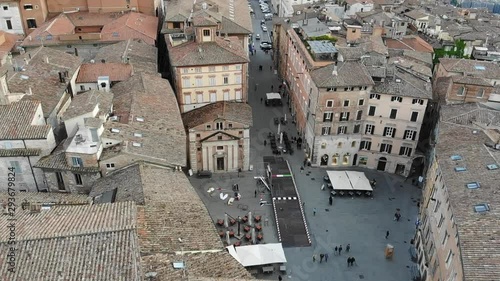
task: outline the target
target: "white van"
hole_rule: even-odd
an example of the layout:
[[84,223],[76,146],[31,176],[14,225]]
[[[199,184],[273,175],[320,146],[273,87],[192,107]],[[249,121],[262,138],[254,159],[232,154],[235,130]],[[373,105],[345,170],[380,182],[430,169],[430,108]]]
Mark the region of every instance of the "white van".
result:
[[273,16],[273,14],[269,13],[265,14],[264,15],[264,19],[267,20],[272,20]]

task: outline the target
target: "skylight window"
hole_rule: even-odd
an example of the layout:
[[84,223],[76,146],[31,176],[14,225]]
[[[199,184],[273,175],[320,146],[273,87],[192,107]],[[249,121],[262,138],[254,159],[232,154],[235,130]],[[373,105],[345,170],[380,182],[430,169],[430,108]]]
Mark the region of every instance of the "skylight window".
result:
[[134,137],[143,137],[143,134],[141,133],[134,133]]
[[485,67],[481,65],[475,65],[475,69],[478,70],[484,71],[485,69]]
[[453,155],[452,154],[451,159],[455,161],[462,160],[462,157],[459,155]]
[[115,128],[111,128],[111,132],[114,133],[119,133],[120,131],[120,130]]
[[478,213],[483,213],[489,211],[490,209],[489,205],[485,203],[481,203],[483,204],[478,204],[474,205],[474,211]]
[[495,170],[499,169],[499,166],[496,164],[489,164],[488,166],[487,164],[487,169],[490,170]]
[[463,172],[468,170],[464,167],[456,167],[454,168],[455,172]]
[[173,268],[176,269],[184,269],[185,267],[185,263],[182,261],[178,262],[173,262],[172,265],[173,263]]
[[119,33],[117,32],[113,32],[112,35],[112,37],[119,37]]
[[136,117],[136,121],[140,122],[144,122],[144,118],[142,117]]
[[134,142],[132,142],[132,146],[137,147],[142,147],[142,143]]
[[480,183],[478,182],[469,182],[471,183],[467,183],[466,185],[468,189],[476,189],[480,187]]

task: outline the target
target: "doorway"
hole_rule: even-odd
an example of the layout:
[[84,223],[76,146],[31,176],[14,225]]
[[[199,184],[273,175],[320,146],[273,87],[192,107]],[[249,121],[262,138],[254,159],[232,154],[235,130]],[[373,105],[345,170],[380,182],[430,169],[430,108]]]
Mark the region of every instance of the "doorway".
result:
[[356,166],[357,162],[357,158],[358,156],[356,153],[353,157],[353,160],[352,165],[355,166]]
[[216,163],[217,169],[218,171],[222,171],[225,170],[225,158],[223,157],[219,157],[217,158],[216,159]]
[[395,172],[395,174],[402,175],[404,175],[405,171],[405,165],[401,164],[397,164]]
[[387,159],[385,157],[381,157],[380,159],[379,157],[377,168],[378,171],[385,171],[387,162]]
[[321,158],[320,165],[323,166],[324,166],[328,165],[328,161],[329,157],[327,154],[324,154]]

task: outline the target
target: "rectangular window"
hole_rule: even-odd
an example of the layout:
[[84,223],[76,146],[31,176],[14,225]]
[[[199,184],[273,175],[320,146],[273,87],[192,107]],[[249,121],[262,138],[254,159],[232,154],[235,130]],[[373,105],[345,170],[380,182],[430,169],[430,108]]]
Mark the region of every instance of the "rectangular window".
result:
[[345,100],[343,104],[344,107],[348,107],[350,103],[350,101],[349,100]]
[[365,128],[365,134],[369,134],[373,135],[374,134],[374,130],[375,126],[370,124],[367,124]]
[[208,29],[204,29],[203,32],[203,36],[210,36],[210,30]]
[[484,93],[484,89],[479,89],[477,93],[476,98],[483,98]]
[[12,30],[13,28],[12,27],[12,23],[10,19],[7,19],[6,21],[6,25],[8,30]]
[[332,128],[328,127],[322,127],[322,133],[320,134],[325,135],[330,135],[330,129]]
[[341,112],[340,116],[339,121],[348,121],[349,119],[349,117],[350,113],[348,112]]
[[203,79],[201,77],[197,77],[195,81],[196,82],[196,86],[199,87],[203,86]]
[[360,144],[360,150],[370,150],[371,148],[371,141],[361,141]]
[[192,95],[188,94],[184,96],[185,98],[185,102],[183,103],[187,105],[191,104],[191,96]]
[[235,90],[235,98],[236,100],[240,100],[242,99],[241,90]]
[[229,101],[230,97],[230,95],[229,91],[224,91],[223,94],[224,101]]
[[383,136],[387,137],[391,137],[393,138],[395,137],[396,129],[397,128],[391,127],[385,127],[384,129]]
[[3,10],[7,11],[8,9],[9,11],[9,6],[3,6]]
[[183,68],[182,71],[184,74],[189,73],[189,68]]
[[210,66],[209,69],[210,72],[215,72],[216,71],[216,67],[214,66]]
[[340,126],[339,125],[337,134],[346,134],[347,132],[347,126]]
[[411,140],[415,140],[416,136],[416,131],[410,130],[405,130],[404,137],[404,139]]
[[334,101],[332,100],[327,100],[326,103],[326,107],[330,108],[333,107]]
[[391,109],[390,115],[389,118],[392,119],[396,119],[397,113],[398,110],[396,109]]
[[332,121],[333,113],[334,112],[325,112],[323,118],[323,122],[330,122]]
[[380,147],[380,152],[391,153],[392,149],[392,145],[390,144],[386,144],[382,143]]
[[183,81],[182,84],[184,88],[190,87],[191,86],[190,83],[190,79],[188,78],[183,78],[182,81]]
[[364,104],[364,99],[359,99],[358,102],[358,106],[363,106]]
[[242,82],[241,75],[237,74],[239,75],[235,75],[235,83],[237,84],[241,84]]
[[360,124],[356,124],[355,126],[354,124],[353,133],[356,134],[360,132],[360,126],[361,126]]
[[376,111],[376,107],[375,106],[371,106],[369,107],[369,111],[368,115],[370,116],[374,116]]
[[402,155],[410,157],[412,152],[412,148],[403,146],[400,147],[399,155]]
[[81,185],[79,186],[83,185],[82,178],[80,174],[74,174],[75,180],[76,185]]
[[396,96],[392,96],[391,99],[392,102],[399,102],[401,103],[403,99],[402,97]]
[[424,104],[424,100],[422,99],[413,99],[412,102],[412,104],[418,104],[422,105]]
[[223,84],[226,85],[229,83],[229,77],[228,76],[224,76],[223,79]]
[[176,29],[180,29],[181,27],[181,23],[179,22],[173,22],[173,28]]
[[216,125],[216,129],[219,130],[223,130],[223,122],[217,122]]
[[466,90],[465,87],[460,87],[457,92],[457,96],[461,96],[465,95]]
[[412,112],[410,120],[412,122],[416,122],[418,118],[418,112]]
[[215,86],[216,84],[216,78],[214,77],[209,77],[209,85],[211,86]]
[[224,146],[217,146],[216,149],[219,150],[224,150]]
[[370,99],[375,99],[380,100],[380,97],[382,97],[378,94],[370,94]]
[[115,168],[115,163],[107,163],[106,166],[106,168],[110,169]]
[[195,102],[199,103],[203,103],[204,102],[203,97],[204,96],[203,93],[198,93],[197,96],[197,101]]
[[235,65],[235,69],[237,70],[241,70],[241,65]]
[[195,72],[197,73],[201,73],[202,72],[202,68],[201,67],[197,67],[196,69],[195,67]]
[[66,190],[64,184],[64,180],[61,172],[55,172],[57,182],[58,186],[58,190],[60,191],[64,191]]
[[215,93],[210,93],[210,102],[216,102],[217,100],[217,94]]
[[14,172],[20,174],[22,173],[22,171],[19,161],[10,161],[10,167],[14,168]]
[[79,157],[71,157],[72,161],[72,166],[75,167],[83,167],[83,162],[81,158]]
[[363,111],[361,110],[359,110],[357,111],[356,120],[361,120],[362,118]]
[[27,19],[27,24],[28,28],[32,29],[37,28],[36,20],[34,19]]
[[229,69],[229,66],[225,65],[224,67],[223,65],[223,70],[226,71],[230,70]]
[[24,6],[24,10],[33,10],[33,5],[31,4],[25,4]]

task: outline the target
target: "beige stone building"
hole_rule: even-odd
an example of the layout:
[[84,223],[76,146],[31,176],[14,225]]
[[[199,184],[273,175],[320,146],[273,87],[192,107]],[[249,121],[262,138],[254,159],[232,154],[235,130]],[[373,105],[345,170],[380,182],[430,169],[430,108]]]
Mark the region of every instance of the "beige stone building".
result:
[[147,15],[158,16],[162,9],[162,1],[158,0],[108,0],[104,1],[98,0],[73,0],[69,1],[51,0],[42,0],[46,2],[47,8],[50,13],[56,13],[78,11],[96,13],[106,13],[113,12],[132,11],[139,12]]
[[164,68],[171,73],[174,89],[182,113],[219,101],[247,101],[248,88],[249,36],[252,32],[252,26],[248,9],[246,3],[241,0],[230,2],[217,0],[194,3],[187,1],[175,1],[169,3],[162,31],[164,41],[160,43],[160,50],[165,49],[164,54],[160,54],[160,60]]
[[222,172],[244,170],[249,170],[250,144],[250,128],[252,125],[252,113],[251,108],[247,103],[219,101],[193,110],[183,114],[182,118],[185,126],[188,132],[188,150],[190,167],[195,171],[203,171]]
[[418,256],[418,264],[423,281],[458,280],[488,281],[498,279],[500,268],[498,261],[500,245],[496,237],[500,230],[498,222],[500,218],[499,212],[495,209],[500,199],[497,189],[500,178],[499,168],[500,164],[500,134],[498,133],[500,112],[486,109],[475,103],[458,105],[442,105],[436,136],[437,143],[432,151],[428,171],[426,175],[422,201],[420,206],[419,221],[415,239]]

